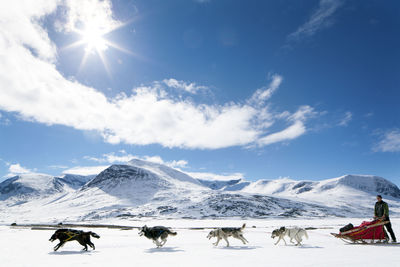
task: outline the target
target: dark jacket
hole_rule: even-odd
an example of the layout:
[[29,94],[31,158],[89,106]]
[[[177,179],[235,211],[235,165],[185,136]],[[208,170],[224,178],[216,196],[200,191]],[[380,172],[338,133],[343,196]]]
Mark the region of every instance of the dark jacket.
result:
[[387,202],[381,201],[380,202],[376,202],[375,206],[374,215],[378,217],[381,217],[385,215],[385,218],[388,219],[389,219],[389,210]]

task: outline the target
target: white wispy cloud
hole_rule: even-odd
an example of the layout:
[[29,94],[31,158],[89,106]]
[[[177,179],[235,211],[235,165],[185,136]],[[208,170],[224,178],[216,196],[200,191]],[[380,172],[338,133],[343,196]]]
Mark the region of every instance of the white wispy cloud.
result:
[[180,89],[193,94],[196,94],[198,91],[208,89],[208,87],[206,86],[200,86],[193,82],[189,83],[171,78],[169,79],[165,79],[164,78],[163,83],[169,87],[177,89]]
[[273,74],[271,77],[271,81],[269,85],[266,87],[261,88],[257,90],[256,91],[249,100],[250,105],[256,105],[261,106],[259,105],[264,105],[267,100],[271,98],[273,94],[279,87],[283,80],[282,76],[277,74]]
[[9,172],[12,173],[19,174],[30,173],[31,171],[27,168],[23,167],[18,163],[14,164],[11,164],[9,167]]
[[[296,138],[307,132],[306,118],[288,119],[301,111],[302,107],[297,110],[274,112],[266,102],[278,88],[282,81],[282,75],[272,75],[270,85],[255,92],[249,99],[242,102],[231,102],[223,104],[208,104],[196,103],[189,99],[173,97],[156,82],[150,85],[133,88],[130,94],[120,94],[114,97],[108,97],[100,91],[65,77],[56,69],[57,48],[50,39],[42,21],[44,17],[56,11],[58,2],[54,1],[39,0],[34,2],[4,1],[0,3],[0,54],[2,59],[0,63],[0,109],[9,112],[14,112],[23,119],[48,125],[63,125],[87,132],[94,131],[100,133],[106,142],[114,144],[121,143],[141,145],[158,144],[167,147],[173,147],[197,149],[215,149],[233,146],[246,146],[254,144],[261,146]],[[93,5],[99,2],[100,8],[95,10],[102,22],[112,27],[119,24],[112,15],[109,1],[90,0]],[[166,83],[184,90],[195,91],[199,89],[197,84],[170,79]],[[68,29],[79,21],[86,19],[85,11],[74,10],[76,14],[67,20],[61,29]],[[291,126],[271,132],[271,126],[282,120],[290,122]],[[286,113],[286,119],[278,115]]]
[[244,174],[242,173],[235,173],[219,174],[208,172],[184,172],[186,173],[190,176],[197,179],[210,180],[217,180],[222,181],[233,180],[242,179],[244,178]]
[[379,138],[379,141],[375,145],[373,148],[374,151],[379,152],[400,152],[400,129],[394,129],[396,130],[391,130],[383,133]]
[[346,111],[342,119],[339,121],[338,125],[341,126],[347,126],[352,119],[353,115],[352,112],[348,111]]
[[260,147],[261,146],[269,145],[275,143],[292,140],[301,136],[306,132],[305,121],[318,115],[319,113],[315,111],[312,107],[308,106],[303,106],[298,109],[298,111],[292,114],[280,114],[283,116],[287,116],[287,121],[291,123],[288,127],[280,131],[269,134],[261,138],[257,142]]
[[270,134],[258,140],[258,144],[261,145],[267,145],[275,143],[294,139],[304,134],[306,130],[305,126],[304,125],[301,121],[297,121],[285,129],[275,133]]
[[333,23],[332,17],[338,9],[338,8],[342,6],[343,2],[342,0],[320,0],[318,7],[311,15],[308,20],[295,31],[289,34],[287,38],[288,41],[297,41],[305,37],[311,36],[315,34],[322,29],[331,26]]
[[61,173],[66,174],[85,175],[96,175],[98,174],[109,167],[111,165],[102,165],[100,166],[78,166],[68,169],[65,170]]
[[68,169],[69,167],[65,165],[51,165],[49,166],[48,167],[48,168],[53,169]]
[[167,161],[163,160],[160,156],[157,155],[153,156],[139,156],[127,153],[124,149],[118,152],[105,153],[101,157],[85,156],[84,159],[100,163],[108,163],[112,164],[117,163],[126,163],[134,159],[138,159],[147,161],[161,164],[174,168],[184,168],[187,166],[188,162],[185,160],[177,160]]
[[32,173],[33,171],[29,169],[22,166],[18,163],[10,164],[12,163],[6,163],[8,166],[8,174],[4,177],[11,177],[22,174]]

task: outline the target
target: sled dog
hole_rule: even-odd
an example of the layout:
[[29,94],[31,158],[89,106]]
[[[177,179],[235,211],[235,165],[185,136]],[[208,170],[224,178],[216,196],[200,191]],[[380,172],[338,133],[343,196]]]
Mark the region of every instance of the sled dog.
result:
[[213,245],[218,246],[220,239],[224,239],[227,244],[227,248],[229,245],[228,237],[233,237],[242,241],[244,245],[245,244],[249,242],[244,238],[243,233],[244,227],[245,229],[246,224],[243,224],[243,226],[239,228],[218,228],[215,230],[210,231],[207,237],[209,239],[210,239],[216,236],[217,240]]
[[94,250],[95,250],[95,245],[91,242],[90,237],[91,236],[95,238],[100,238],[100,236],[93,232],[85,232],[80,230],[66,229],[59,229],[55,231],[55,232],[48,241],[54,242],[57,238],[61,242],[54,247],[54,251],[56,251],[61,247],[67,242],[75,240],[79,242],[82,246],[84,246],[83,250],[88,250],[87,244],[88,245]]
[[297,240],[296,246],[301,244],[303,236],[304,238],[305,236],[308,240],[308,235],[305,229],[299,228],[288,228],[282,227],[278,229],[275,229],[272,233],[271,238],[273,238],[278,237],[278,241],[274,244],[276,245],[281,241],[279,240],[283,240],[286,246],[286,242],[284,238],[286,236],[290,237],[290,242],[294,244],[293,239]]
[[176,232],[172,232],[169,228],[161,226],[150,227],[144,226],[140,228],[139,229],[139,235],[143,237],[143,235],[149,239],[150,239],[156,244],[157,248],[161,247],[166,243],[168,235],[170,235],[174,236],[178,234]]

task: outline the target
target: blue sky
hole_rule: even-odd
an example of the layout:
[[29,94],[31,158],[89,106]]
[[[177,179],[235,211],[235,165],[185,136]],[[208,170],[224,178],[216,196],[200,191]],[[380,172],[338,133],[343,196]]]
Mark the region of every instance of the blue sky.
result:
[[316,180],[350,174],[370,174],[382,176],[400,185],[400,74],[400,25],[398,1],[338,1],[334,0],[298,1],[234,1],[230,0],[176,1],[76,1],[51,1],[2,3],[0,24],[0,178],[31,171],[57,175],[68,172],[93,173],[112,163],[122,163],[135,157],[163,163],[181,169],[198,177],[244,177],[249,180],[285,177]]

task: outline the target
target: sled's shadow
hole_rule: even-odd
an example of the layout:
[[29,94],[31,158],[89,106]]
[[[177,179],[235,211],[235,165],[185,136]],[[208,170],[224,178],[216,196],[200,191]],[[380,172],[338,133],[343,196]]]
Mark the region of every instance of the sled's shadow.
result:
[[145,250],[146,253],[155,253],[172,252],[183,252],[185,251],[176,247],[162,247],[160,248],[150,248]]
[[84,255],[87,254],[85,255],[90,255],[97,252],[98,251],[87,251],[81,250],[79,251],[54,251],[47,253],[50,255],[76,255],[80,254]]
[[293,246],[301,249],[320,249],[324,247],[316,246],[307,245],[295,246],[295,245]]
[[252,250],[257,249],[262,247],[259,246],[232,246],[226,247],[228,246],[224,246],[222,247],[213,247],[216,249],[234,250]]
[[276,246],[277,247],[288,247],[292,248],[307,249],[320,249],[324,247],[317,246],[305,245],[301,245],[297,246],[293,244],[286,244],[288,245]]

